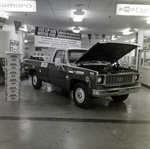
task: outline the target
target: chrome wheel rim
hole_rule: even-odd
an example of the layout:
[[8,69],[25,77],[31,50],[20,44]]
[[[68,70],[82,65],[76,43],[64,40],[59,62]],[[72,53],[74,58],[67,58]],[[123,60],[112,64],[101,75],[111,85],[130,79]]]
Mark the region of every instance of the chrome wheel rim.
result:
[[37,78],[34,74],[33,79],[33,85],[37,85]]
[[80,103],[83,103],[85,99],[85,93],[83,89],[81,88],[77,88],[77,89],[75,93],[76,100]]

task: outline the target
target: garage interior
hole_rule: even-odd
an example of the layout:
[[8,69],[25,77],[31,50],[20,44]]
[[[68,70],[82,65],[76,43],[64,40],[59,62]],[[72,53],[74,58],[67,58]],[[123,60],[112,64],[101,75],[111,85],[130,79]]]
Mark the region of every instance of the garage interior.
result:
[[[62,89],[51,84],[43,83],[41,90],[35,90],[32,86],[31,77],[22,77],[20,81],[20,101],[6,101],[6,93],[5,82],[0,82],[0,138],[0,149],[14,149],[18,148],[27,149],[95,149],[103,148],[110,149],[150,149],[150,107],[150,95],[149,62],[150,58],[149,51],[150,36],[148,20],[150,19],[149,16],[122,16],[116,15],[116,4],[129,4],[150,5],[150,0],[139,0],[76,0],[36,0],[37,8],[37,12],[7,12],[9,16],[0,32],[0,43],[1,47],[0,52],[0,58],[5,56],[5,51],[10,50],[10,39],[19,40],[20,44],[21,63],[26,54],[37,56],[49,54],[53,51],[53,48],[43,49],[39,51],[34,48],[34,36],[35,26],[39,26],[48,28],[52,28],[60,30],[71,31],[73,27],[80,27],[80,32],[82,35],[81,47],[85,48],[89,48],[97,42],[130,42],[137,43],[139,46],[137,50],[128,54],[127,56],[123,57],[121,61],[124,65],[141,71],[141,88],[139,92],[130,94],[126,101],[119,103],[114,102],[110,97],[96,98],[93,100],[92,105],[89,109],[82,109],[77,107],[73,101],[72,92],[63,93]],[[73,22],[71,15],[73,9],[79,9],[86,10],[86,14],[82,22]],[[28,31],[25,31],[20,29],[15,37],[11,32],[15,30],[12,26],[14,26],[14,20],[21,22],[21,26],[26,23]],[[128,28],[130,35],[123,35],[124,30]],[[0,70],[0,81],[3,77],[2,70]]]

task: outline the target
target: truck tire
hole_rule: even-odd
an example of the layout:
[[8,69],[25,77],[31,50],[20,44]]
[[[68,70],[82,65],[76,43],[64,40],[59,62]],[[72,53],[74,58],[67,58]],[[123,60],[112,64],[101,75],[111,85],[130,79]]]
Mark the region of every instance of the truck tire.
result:
[[40,89],[42,85],[42,80],[39,79],[37,73],[33,73],[32,76],[32,86],[36,89]]
[[117,102],[121,102],[127,99],[129,95],[130,94],[126,94],[126,95],[115,96],[111,96],[112,99]]
[[73,98],[75,103],[78,107],[83,108],[85,109],[90,107],[92,102],[92,96],[88,94],[87,88],[86,84],[82,82],[79,82],[75,84],[73,91]]

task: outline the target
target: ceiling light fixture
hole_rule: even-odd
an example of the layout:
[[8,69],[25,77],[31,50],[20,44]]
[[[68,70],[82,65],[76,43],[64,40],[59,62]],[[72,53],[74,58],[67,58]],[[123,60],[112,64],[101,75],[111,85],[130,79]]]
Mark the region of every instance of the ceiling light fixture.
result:
[[81,22],[83,20],[85,13],[84,11],[77,9],[79,10],[77,10],[73,12],[73,21],[77,22]]
[[150,20],[145,21],[148,23],[146,24],[150,24]]
[[27,25],[23,25],[22,29],[21,26],[19,29],[25,32],[28,32],[27,27]]
[[73,27],[72,29],[74,33],[79,33],[81,29],[80,27]]
[[132,29],[130,28],[125,29],[122,33],[124,35],[129,35],[135,32],[131,31],[133,32],[129,31]]
[[9,18],[8,14],[6,12],[2,11],[0,11],[0,17],[7,19]]
[[117,36],[113,35],[112,34],[112,39],[110,40],[117,40],[119,38]]

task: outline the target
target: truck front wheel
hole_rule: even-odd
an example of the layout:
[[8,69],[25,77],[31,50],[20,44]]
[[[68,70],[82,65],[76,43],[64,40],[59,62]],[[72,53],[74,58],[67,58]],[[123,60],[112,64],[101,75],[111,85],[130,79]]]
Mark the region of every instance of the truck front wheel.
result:
[[126,95],[115,96],[111,96],[112,99],[117,102],[121,102],[127,99],[129,95],[130,94],[126,94]]
[[33,73],[32,76],[32,86],[36,89],[40,89],[42,85],[42,81],[38,78],[37,73]]
[[78,82],[74,87],[73,91],[73,95],[74,101],[77,106],[81,108],[89,108],[92,102],[92,95],[91,97],[88,93],[86,84],[82,82]]

